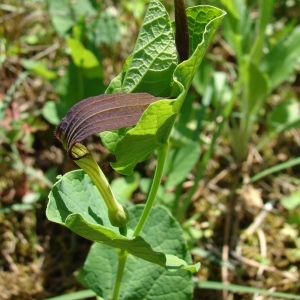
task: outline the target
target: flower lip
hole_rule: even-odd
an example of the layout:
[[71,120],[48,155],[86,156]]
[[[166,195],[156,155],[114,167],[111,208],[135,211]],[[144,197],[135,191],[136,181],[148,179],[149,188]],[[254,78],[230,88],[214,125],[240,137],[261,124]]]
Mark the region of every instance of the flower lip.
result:
[[88,137],[94,134],[97,134],[104,131],[118,129],[129,126],[134,126],[138,121],[143,113],[150,104],[161,99],[160,97],[157,97],[147,93],[118,93],[114,94],[105,94],[93,97],[86,98],[73,106],[57,127],[55,134],[57,138],[61,141],[63,145],[68,151],[68,155],[75,160],[81,157],[75,157],[72,153],[72,148],[76,143],[80,143]]

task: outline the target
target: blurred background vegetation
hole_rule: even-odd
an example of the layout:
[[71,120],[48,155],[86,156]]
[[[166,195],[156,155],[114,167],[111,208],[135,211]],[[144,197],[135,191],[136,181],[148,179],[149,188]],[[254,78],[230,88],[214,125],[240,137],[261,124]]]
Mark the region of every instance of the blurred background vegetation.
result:
[[[248,294],[201,289],[201,282],[218,281],[300,295],[300,158],[300,103],[300,0],[229,0],[187,0],[187,6],[206,4],[222,8],[228,13],[196,76],[172,135],[170,153],[163,183],[156,204],[167,206],[182,225],[194,260],[203,263],[195,281],[199,283],[195,290],[195,299],[270,299]],[[5,0],[0,3],[0,276],[0,299],[41,299],[78,290],[83,288],[76,280],[76,271],[82,265],[91,243],[46,220],[45,215],[48,194],[58,175],[76,168],[54,136],[55,127],[71,106],[87,97],[104,93],[106,86],[121,71],[124,61],[132,51],[149,0],[110,0]],[[140,203],[144,201],[155,166],[155,155],[139,165],[134,176],[124,179],[111,169],[109,163],[115,159],[101,144],[99,137],[91,137],[87,143],[113,185],[118,186],[120,196],[125,202]],[[173,16],[173,0],[161,1]]]

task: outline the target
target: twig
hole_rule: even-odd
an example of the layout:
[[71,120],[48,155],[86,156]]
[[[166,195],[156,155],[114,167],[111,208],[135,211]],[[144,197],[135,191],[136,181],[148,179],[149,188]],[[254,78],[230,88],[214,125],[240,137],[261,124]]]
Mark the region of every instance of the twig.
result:
[[10,270],[16,273],[20,272],[19,271],[18,267],[17,266],[14,262],[11,256],[7,251],[3,250],[2,249],[2,254],[4,258],[5,258],[9,265]]
[[274,208],[275,201],[276,200],[272,199],[263,206],[263,208],[255,218],[254,220],[248,228],[247,228],[242,236],[243,241],[247,236],[253,235],[253,233],[257,230],[264,220],[269,212]]
[[[298,273],[297,275],[290,272],[285,271],[281,271],[276,268],[272,266],[264,266],[265,271],[273,273],[275,273],[292,281],[295,282],[299,281],[300,277]],[[235,258],[241,262],[245,264],[253,267],[258,268],[262,265],[258,262],[254,260],[238,255],[235,251],[231,251],[230,254]]]
[[48,55],[56,50],[60,47],[59,43],[56,43],[52,45],[44,50],[40,52],[34,56],[31,57],[31,60],[37,60],[47,55]]
[[222,47],[227,51],[229,55],[234,56],[236,55],[236,53],[234,49],[223,39],[220,39],[219,42]]
[[[230,199],[228,202],[227,211],[225,219],[224,234],[224,241],[222,249],[222,259],[224,263],[221,268],[221,272],[222,280],[223,284],[229,284],[228,275],[228,267],[227,267],[229,259],[229,244],[230,226],[232,214],[232,209],[230,203]],[[227,290],[223,290],[222,295],[224,300],[226,300],[228,295],[228,291]]]
[[[266,238],[264,233],[262,229],[258,228],[257,231],[257,233],[260,245],[260,253],[262,258],[265,259],[266,259],[267,253],[267,247]],[[265,266],[261,264],[257,272],[257,277],[260,279],[262,277],[265,267]]]

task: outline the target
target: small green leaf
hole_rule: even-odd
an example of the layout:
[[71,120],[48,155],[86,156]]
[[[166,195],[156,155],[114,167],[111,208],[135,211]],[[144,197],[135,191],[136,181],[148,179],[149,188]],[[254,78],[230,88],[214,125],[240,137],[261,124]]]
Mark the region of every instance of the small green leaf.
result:
[[70,46],[72,58],[76,66],[81,68],[92,69],[96,69],[98,70],[100,75],[101,75],[101,70],[99,62],[95,55],[89,50],[85,48],[83,44],[80,41],[73,38],[68,38],[67,41],[69,48]]
[[290,210],[296,209],[299,205],[300,207],[300,190],[297,191],[293,193],[289,196],[282,199],[281,200],[281,204],[285,209]]
[[47,101],[43,107],[42,112],[43,116],[49,123],[54,125],[58,125],[60,121],[66,113],[67,112],[61,104],[54,101]]
[[132,128],[130,127],[125,127],[117,130],[105,131],[99,134],[104,145],[110,152],[114,154],[115,152],[116,145],[120,142],[127,132],[128,131]]
[[166,170],[167,180],[165,186],[166,188],[175,187],[182,182],[191,171],[198,160],[200,155],[200,149],[198,143],[190,143],[181,148],[171,149],[168,156],[168,164]]
[[46,65],[40,62],[35,61],[27,59],[22,59],[21,62],[23,67],[25,68],[34,74],[48,80],[52,80],[56,78],[57,74],[53,71],[49,70]]
[[300,110],[299,103],[297,100],[290,99],[292,100],[286,100],[281,103],[273,109],[270,113],[268,121],[269,129],[270,130],[275,132],[278,133],[291,128],[295,128],[300,126],[300,118],[299,114]]

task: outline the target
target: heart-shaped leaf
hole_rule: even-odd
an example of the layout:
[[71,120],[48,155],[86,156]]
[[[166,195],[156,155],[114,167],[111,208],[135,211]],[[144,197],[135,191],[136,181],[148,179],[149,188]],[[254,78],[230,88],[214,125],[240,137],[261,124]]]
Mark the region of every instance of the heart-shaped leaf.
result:
[[[182,231],[179,225],[169,214],[166,210],[160,207],[154,207],[145,226],[141,232],[141,236],[146,238],[151,244],[154,249],[165,253],[173,253],[170,255],[166,255],[168,267],[171,271],[173,263],[175,267],[176,272],[170,272],[154,264],[150,264],[147,262],[134,256],[127,257],[126,267],[124,271],[119,299],[157,299],[161,298],[173,300],[175,294],[177,299],[192,299],[193,284],[191,274],[182,270],[178,270],[178,266],[186,261],[190,264],[191,258],[183,237]],[[105,299],[111,299],[111,295],[117,270],[117,252],[106,246],[95,242],[91,249],[81,272],[80,277],[87,286]],[[143,206],[139,205],[130,208],[130,220],[128,224],[128,228],[134,228],[142,212]],[[101,264],[101,268],[94,268],[97,264]],[[171,255],[176,253],[177,256]]]
[[[168,269],[184,269],[195,272],[199,266],[189,266],[183,259],[167,255],[162,252],[163,248],[158,246],[154,250],[145,239],[148,239],[148,232],[144,231],[145,240],[143,235],[134,238],[126,237],[120,234],[117,228],[112,226],[107,215],[107,208],[101,196],[87,174],[81,170],[77,170],[68,173],[61,177],[53,187],[49,195],[49,202],[47,207],[46,214],[49,220],[66,226],[79,235],[90,240],[108,245],[112,247],[122,249],[135,256]],[[153,219],[153,223],[157,217],[160,221],[159,226],[163,226],[162,232],[161,243],[173,243],[175,248],[180,247],[180,243],[184,243],[184,239],[182,235],[179,240],[179,233],[182,234],[180,226],[174,218],[170,215],[168,211],[162,208],[156,208],[152,214],[160,214]],[[133,229],[137,222],[137,216],[132,214],[132,210],[137,208],[129,208],[130,220],[127,227]],[[173,255],[177,253],[175,249],[169,254]],[[140,214],[143,207],[139,208]]]

